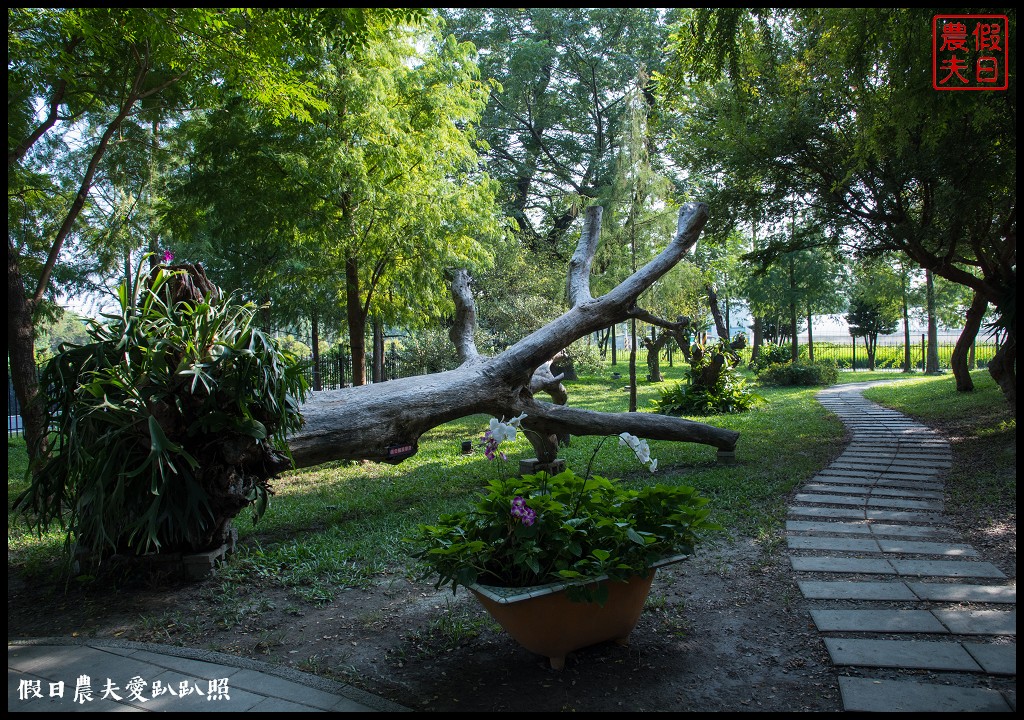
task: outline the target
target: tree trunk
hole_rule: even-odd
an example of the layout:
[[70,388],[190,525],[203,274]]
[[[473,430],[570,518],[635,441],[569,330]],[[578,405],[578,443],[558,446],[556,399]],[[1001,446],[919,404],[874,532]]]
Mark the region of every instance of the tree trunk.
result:
[[904,354],[903,373],[909,373],[913,372],[913,368],[911,348],[911,338],[909,320],[909,306],[906,288],[906,279],[904,275],[904,281],[902,297],[902,308],[904,331]]
[[937,324],[935,310],[934,280],[931,271],[926,269],[926,290],[928,343],[926,369],[926,374],[937,374],[939,370],[939,362],[937,340]]
[[379,317],[374,317],[372,324],[373,347],[372,356],[372,381],[376,383],[384,381],[384,352],[383,329]]
[[727,343],[731,340],[719,306],[717,294],[713,286],[709,284],[705,288],[709,306],[718,336]]
[[1016,411],[1016,382],[1015,365],[1016,359],[1015,336],[1008,332],[1003,342],[999,347],[995,355],[988,365],[989,373],[1000,387],[1014,415]]
[[577,338],[633,317],[647,321],[645,312],[636,307],[637,298],[682,259],[697,240],[708,216],[705,204],[691,203],[681,209],[676,236],[664,251],[607,294],[595,299],[590,294],[589,275],[600,227],[601,208],[588,208],[580,243],[570,265],[569,299],[572,307],[561,316],[493,358],[478,356],[472,337],[476,325],[466,271],[457,271],[451,283],[459,320],[450,331],[463,363],[455,370],[430,375],[402,378],[391,382],[318,393],[301,408],[306,425],[288,440],[297,468],[340,459],[366,459],[396,464],[416,452],[419,438],[425,431],[454,419],[480,413],[506,419],[526,413],[522,425],[541,463],[555,460],[560,441],[571,435],[615,435],[625,432],[649,439],[702,443],[728,452],[734,450],[740,433],[684,419],[652,413],[605,413],[570,408],[555,397],[556,404],[539,401],[534,395],[539,389],[558,388],[559,376],[550,377],[550,360]]
[[975,292],[971,304],[966,313],[965,324],[956,344],[951,357],[951,364],[958,392],[971,392],[974,388],[973,381],[970,375],[970,368],[967,359],[973,348],[974,342],[988,303],[979,293]]
[[352,386],[366,385],[365,343],[366,327],[366,318],[360,298],[358,264],[358,258],[351,256],[346,259],[345,267],[346,277],[346,298],[347,314],[352,362]]
[[46,446],[46,420],[34,354],[34,338],[31,301],[27,298],[18,262],[18,255],[9,238],[8,261],[8,356],[12,383],[21,411],[28,454],[31,461],[43,456]]
[[730,304],[730,298],[728,293],[725,298],[724,306],[725,312],[724,311],[726,332],[728,336],[728,340],[732,338],[731,331]]
[[647,351],[647,361],[648,373],[650,382],[655,383],[663,382],[663,377],[660,371],[660,353],[668,343],[672,336],[669,332],[664,331],[660,333],[655,333],[654,337],[647,339],[644,344]]
[[311,312],[311,339],[312,345],[311,349],[312,363],[312,383],[314,391],[323,391],[322,383],[319,352],[319,331],[318,312],[315,306]]
[[792,338],[791,353],[791,360],[795,365],[799,359],[799,351],[797,335],[798,329],[797,320],[796,301],[795,297],[796,287],[794,262],[791,256],[789,263],[790,301],[790,330]]
[[637,348],[636,319],[632,318],[631,323],[629,366],[630,385],[629,398],[629,412],[636,412],[637,408],[637,386],[636,363]]
[[760,356],[763,339],[762,322],[760,318],[755,316],[752,321],[752,329],[753,337],[751,355],[751,362],[757,362]]
[[[34,353],[33,312],[43,298],[64,244],[76,225],[90,193],[98,167],[112,139],[137,103],[149,66],[144,64],[138,71],[117,114],[105,128],[90,156],[77,192],[51,242],[46,259],[39,271],[35,290],[30,297],[26,297],[26,290],[18,262],[18,253],[9,236],[8,263],[9,353],[12,382],[22,410],[27,448],[31,463],[45,447],[46,437],[45,414],[40,404],[43,400],[40,391]],[[35,132],[8,155],[9,170],[53,124],[53,120],[58,117],[59,104],[55,96],[51,105],[51,113]],[[57,95],[62,97],[66,83],[61,80]]]
[[868,362],[868,371],[875,371],[875,349],[877,336],[873,336],[867,333],[864,338]]
[[814,358],[813,331],[812,322],[813,316],[810,301],[808,301],[807,310],[808,343],[808,352],[809,362],[814,363]]

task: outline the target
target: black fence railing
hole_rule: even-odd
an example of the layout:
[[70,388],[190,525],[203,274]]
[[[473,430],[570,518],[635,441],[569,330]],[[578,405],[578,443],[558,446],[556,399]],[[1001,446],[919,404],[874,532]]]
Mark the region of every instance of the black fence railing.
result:
[[[333,390],[350,386],[353,380],[351,354],[331,352],[320,355],[318,364],[314,365],[312,357],[303,358],[306,364],[305,375],[310,387],[315,390]],[[381,372],[376,381],[381,382],[419,373],[406,372],[396,345],[392,342],[383,354]],[[373,355],[368,353],[364,358],[367,382],[374,382],[373,373]]]
[[[805,342],[798,344],[799,357],[804,361],[812,359],[816,361],[832,361],[841,369],[855,370],[870,369],[870,359],[863,338],[857,338],[855,343],[851,337],[826,337],[814,340],[813,349]],[[908,357],[907,348],[904,337],[885,336],[879,337],[874,354],[874,369],[902,369]],[[999,345],[990,338],[975,342],[969,353],[968,362],[970,369],[985,368],[996,352]],[[910,368],[923,371],[927,368],[928,344],[926,335],[913,336],[909,348]],[[959,336],[946,335],[937,337],[936,350],[939,370],[951,370],[951,357]],[[787,342],[786,349],[791,347]]]

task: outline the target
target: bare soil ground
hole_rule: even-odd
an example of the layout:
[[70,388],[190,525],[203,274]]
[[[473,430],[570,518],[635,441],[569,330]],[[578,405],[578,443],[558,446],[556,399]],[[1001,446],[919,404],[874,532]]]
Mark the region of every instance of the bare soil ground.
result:
[[648,603],[627,647],[609,643],[573,653],[561,672],[551,670],[546,660],[521,648],[498,628],[472,597],[394,577],[369,590],[345,590],[330,604],[319,608],[299,603],[282,590],[269,589],[228,603],[210,602],[219,589],[215,577],[198,585],[103,592],[72,589],[65,595],[14,579],[9,580],[9,637],[93,636],[201,647],[291,666],[348,683],[418,711],[784,711],[829,711],[841,709],[836,677],[789,569],[781,543],[763,549],[746,542],[720,547],[658,572]]

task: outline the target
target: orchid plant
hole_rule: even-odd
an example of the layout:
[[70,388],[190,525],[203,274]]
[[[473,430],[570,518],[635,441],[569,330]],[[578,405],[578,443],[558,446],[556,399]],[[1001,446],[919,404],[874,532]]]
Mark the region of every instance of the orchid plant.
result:
[[[617,481],[591,474],[592,465],[607,436],[596,446],[583,476],[569,470],[553,475],[543,472],[511,479],[503,476],[489,483],[470,510],[441,516],[434,525],[420,525],[411,540],[415,545],[414,555],[425,567],[424,577],[436,577],[437,587],[479,584],[504,587],[524,587],[567,582],[577,599],[602,601],[607,586],[595,582],[604,579],[626,580],[633,575],[647,575],[654,563],[665,558],[691,554],[702,532],[718,528],[708,521],[707,499],[700,497],[694,488],[661,484],[639,490],[627,489]],[[516,439],[525,414],[507,421],[492,419],[480,442],[489,463],[508,460],[500,445]],[[646,440],[621,432],[618,447],[629,447],[639,462],[653,472],[658,468]]]

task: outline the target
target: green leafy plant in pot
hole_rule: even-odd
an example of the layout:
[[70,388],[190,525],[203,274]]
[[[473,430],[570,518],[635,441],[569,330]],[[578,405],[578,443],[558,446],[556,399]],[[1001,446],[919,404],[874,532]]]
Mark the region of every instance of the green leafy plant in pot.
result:
[[[707,500],[690,487],[660,484],[637,491],[589,471],[605,437],[595,450],[583,476],[569,469],[554,475],[542,472],[521,477],[501,477],[488,484],[469,511],[443,515],[433,525],[421,524],[410,541],[415,545],[414,555],[426,567],[424,578],[436,578],[436,586],[468,587],[492,614],[523,646],[550,657],[553,667],[560,668],[566,652],[608,639],[624,639],[636,623],[656,567],[688,557],[705,532],[720,529],[708,520]],[[605,606],[626,584],[638,580],[646,584],[629,620],[617,621],[614,630],[589,627],[580,638],[561,639],[562,630],[570,623],[558,620],[540,630],[515,631],[501,615],[518,599],[563,593],[574,620],[588,614],[580,612],[588,607],[596,619],[585,621],[590,626],[604,624]],[[493,420],[482,441],[488,459],[505,459],[498,446],[504,441],[514,439],[523,415],[508,422]],[[624,432],[618,441],[653,471],[657,467],[646,442]],[[547,609],[528,614],[551,619],[553,612]]]
[[302,425],[298,407],[308,388],[300,361],[284,352],[255,326],[256,308],[222,295],[198,265],[160,265],[149,274],[136,272],[134,286],[126,282],[118,289],[119,309],[89,326],[90,343],[65,347],[47,364],[41,380],[49,402],[48,417],[53,432],[28,489],[15,502],[40,533],[56,524],[67,532],[67,546],[97,562],[110,555],[206,551],[225,542],[232,518],[251,505],[258,516],[265,511],[271,491],[270,478],[292,465],[285,444],[286,433]]

